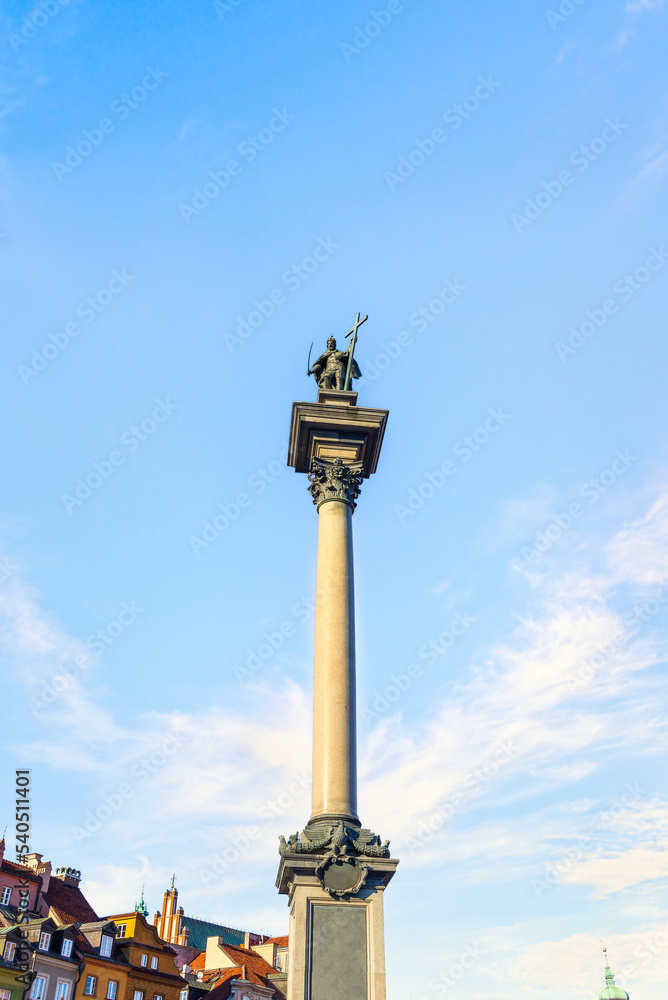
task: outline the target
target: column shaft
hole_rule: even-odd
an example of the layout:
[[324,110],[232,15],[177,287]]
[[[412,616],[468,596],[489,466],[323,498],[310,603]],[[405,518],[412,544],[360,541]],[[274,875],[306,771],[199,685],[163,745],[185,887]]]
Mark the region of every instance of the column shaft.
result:
[[358,824],[357,808],[355,649],[353,561],[352,542],[352,508],[345,500],[333,499],[319,504],[319,517],[315,621],[312,821],[321,818],[344,819]]

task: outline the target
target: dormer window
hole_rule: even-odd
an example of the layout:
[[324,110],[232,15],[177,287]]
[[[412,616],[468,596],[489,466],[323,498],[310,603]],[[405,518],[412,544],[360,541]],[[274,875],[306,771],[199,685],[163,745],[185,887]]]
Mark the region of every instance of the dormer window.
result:
[[50,946],[51,938],[51,934],[46,932],[41,932],[39,940],[39,950],[48,951]]
[[61,956],[67,958],[71,956],[72,952],[73,944],[73,939],[64,936],[62,943],[61,952]]
[[275,966],[278,971],[281,971],[281,956],[277,954],[276,959]]
[[126,935],[126,925],[124,924],[117,925],[117,930],[116,934],[117,938],[124,938]]
[[151,969],[153,970],[157,970],[158,966],[158,958],[156,957],[152,957],[151,960]]
[[12,886],[4,886],[1,893],[0,898],[0,905],[7,905],[10,903],[12,891]]
[[112,953],[113,938],[107,934],[103,934],[101,938],[100,951],[100,955],[104,957],[110,957]]
[[148,960],[148,956],[147,954],[143,954],[141,955],[141,959],[140,961],[141,967],[147,967]]
[[16,943],[11,941],[6,941],[3,956],[4,961],[7,963],[11,963],[13,962],[16,949]]

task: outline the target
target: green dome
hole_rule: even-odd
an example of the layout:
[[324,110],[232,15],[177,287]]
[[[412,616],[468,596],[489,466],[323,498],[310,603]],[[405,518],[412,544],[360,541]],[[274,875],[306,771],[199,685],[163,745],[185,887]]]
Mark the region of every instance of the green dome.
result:
[[[629,1000],[629,995],[622,989],[616,986],[615,987],[614,976],[610,969],[607,959],[607,952],[606,955],[606,960],[605,975],[606,987],[598,994],[599,1000]],[[604,953],[607,951],[604,948]]]
[[146,917],[148,916],[148,909],[144,900],[143,893],[143,888],[142,890],[140,899],[135,905],[134,912],[138,913]]

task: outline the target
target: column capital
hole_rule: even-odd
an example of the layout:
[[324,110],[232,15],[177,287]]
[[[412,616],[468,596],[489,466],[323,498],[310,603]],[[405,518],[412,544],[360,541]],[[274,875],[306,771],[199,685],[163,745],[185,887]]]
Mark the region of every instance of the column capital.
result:
[[314,458],[308,476],[310,483],[308,489],[317,508],[324,502],[334,500],[346,502],[354,512],[363,477],[363,465],[362,461],[345,464],[341,458],[337,457],[332,460]]

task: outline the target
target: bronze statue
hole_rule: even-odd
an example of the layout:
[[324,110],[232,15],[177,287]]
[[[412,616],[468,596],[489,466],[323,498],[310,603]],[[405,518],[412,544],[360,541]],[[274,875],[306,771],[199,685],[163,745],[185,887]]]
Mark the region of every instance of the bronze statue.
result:
[[353,328],[344,336],[352,336],[350,347],[345,351],[338,351],[335,338],[330,336],[327,342],[327,349],[310,367],[310,351],[307,375],[313,374],[319,389],[351,390],[352,379],[356,379],[361,377],[359,366],[353,356],[357,338],[357,331],[359,327],[368,317],[361,319],[358,312]]

